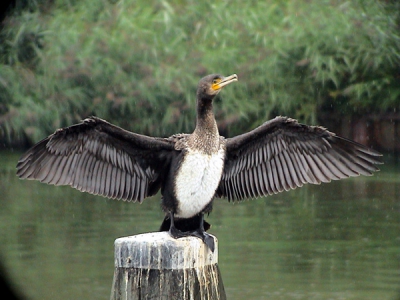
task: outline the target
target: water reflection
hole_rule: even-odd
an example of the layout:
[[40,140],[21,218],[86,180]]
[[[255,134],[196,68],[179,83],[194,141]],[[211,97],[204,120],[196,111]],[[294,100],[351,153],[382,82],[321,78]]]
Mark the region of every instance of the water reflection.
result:
[[[399,167],[395,164],[388,164],[383,167],[384,171],[373,177],[353,179],[317,186],[308,186],[288,193],[232,205],[223,200],[218,200],[208,220],[213,225],[211,232],[219,238],[220,252],[220,266],[225,286],[229,299],[399,299],[400,239]],[[113,273],[113,242],[117,237],[152,231],[158,228],[163,217],[157,196],[140,205],[108,200],[79,192],[67,187],[53,187],[34,182],[18,180],[13,172],[17,156],[4,154],[0,159],[0,185],[2,193],[0,216],[0,251],[7,269],[20,290],[31,299],[109,299]]]

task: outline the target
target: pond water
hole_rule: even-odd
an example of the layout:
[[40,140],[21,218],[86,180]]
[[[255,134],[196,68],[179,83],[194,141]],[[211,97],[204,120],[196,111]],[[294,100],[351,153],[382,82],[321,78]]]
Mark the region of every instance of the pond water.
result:
[[[387,162],[374,177],[362,177],[316,186],[309,185],[299,189],[270,197],[233,204],[221,199],[216,201],[213,212],[207,219],[212,225],[210,232],[219,239],[219,263],[228,299],[381,299],[400,300],[400,163],[394,159]],[[28,299],[109,299],[114,270],[113,243],[116,238],[157,230],[163,217],[159,204],[159,196],[148,199],[141,204],[111,200],[79,192],[69,187],[54,187],[36,182],[19,180],[15,175],[15,167],[19,154],[0,152],[0,257],[8,275],[18,291]]]

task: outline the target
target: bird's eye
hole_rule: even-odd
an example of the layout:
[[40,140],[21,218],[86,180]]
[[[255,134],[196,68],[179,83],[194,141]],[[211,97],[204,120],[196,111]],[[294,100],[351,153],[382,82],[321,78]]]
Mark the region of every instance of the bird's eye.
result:
[[217,84],[222,80],[218,78],[217,78],[213,80],[213,84]]

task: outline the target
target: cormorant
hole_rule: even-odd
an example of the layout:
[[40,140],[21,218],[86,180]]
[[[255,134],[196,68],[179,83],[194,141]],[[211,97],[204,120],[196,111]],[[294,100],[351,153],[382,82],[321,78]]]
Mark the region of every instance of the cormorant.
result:
[[197,91],[197,111],[196,126],[193,134],[177,134],[167,138],[151,137],[127,131],[96,117],[90,117],[75,125],[57,130],[51,135],[36,144],[21,157],[17,166],[17,175],[24,179],[35,179],[45,183],[57,185],[69,185],[81,191],[116,199],[141,202],[161,189],[162,207],[166,214],[161,230],[168,230],[174,238],[192,235],[201,238],[213,252],[214,240],[205,232],[210,226],[204,219],[204,213],[211,212],[213,197],[224,197],[231,201],[235,201],[269,195],[299,187],[306,183],[317,184],[359,175],[369,175],[379,170],[374,164],[380,164],[380,153],[355,142],[338,136],[319,126],[307,126],[289,118],[280,116],[266,122],[254,130],[232,138],[220,137],[213,111],[213,99],[225,86],[238,80],[237,74],[226,77],[213,73],[201,79]]

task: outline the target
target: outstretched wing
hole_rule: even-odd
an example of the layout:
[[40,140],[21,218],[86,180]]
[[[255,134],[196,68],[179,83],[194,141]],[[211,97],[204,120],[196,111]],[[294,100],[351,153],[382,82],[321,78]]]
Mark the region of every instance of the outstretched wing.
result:
[[359,175],[370,175],[374,172],[380,170],[375,166],[382,163],[380,159],[381,154],[358,143],[337,136],[321,127],[299,124],[296,120],[285,117],[276,117],[250,132],[228,139],[226,145],[226,157],[224,171],[222,178],[216,193],[217,197],[226,197],[232,201],[269,195],[299,187],[306,183],[317,184]]
[[106,197],[131,201],[142,201],[145,197],[155,194],[158,190],[163,176],[162,171],[169,162],[170,153],[174,150],[174,143],[173,139],[154,138],[129,132],[96,117],[91,117],[80,123],[66,128],[60,129],[34,146],[21,157],[17,165],[17,175],[23,179],[34,179],[45,183],[57,185],[69,185],[79,190]]

